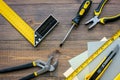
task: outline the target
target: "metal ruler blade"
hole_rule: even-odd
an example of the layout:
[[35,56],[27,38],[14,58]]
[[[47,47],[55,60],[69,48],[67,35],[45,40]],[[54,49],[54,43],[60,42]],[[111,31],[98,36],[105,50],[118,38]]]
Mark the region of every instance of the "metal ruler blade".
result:
[[85,61],[76,69],[64,80],[71,80],[81,72],[86,66],[90,63],[98,56],[110,45],[118,38],[120,37],[120,30],[119,30],[106,42],[97,50]]

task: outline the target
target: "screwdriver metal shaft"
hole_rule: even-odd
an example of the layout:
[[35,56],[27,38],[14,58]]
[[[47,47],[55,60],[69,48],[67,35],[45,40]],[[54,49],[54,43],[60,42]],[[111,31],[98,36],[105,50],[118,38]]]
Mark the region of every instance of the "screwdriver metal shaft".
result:
[[79,24],[81,20],[86,14],[90,8],[90,7],[92,3],[92,1],[90,0],[84,0],[77,13],[76,17],[72,19],[72,26],[69,31],[68,31],[66,35],[62,41],[60,45],[60,47],[62,47],[65,41],[71,32],[73,28],[74,27],[78,27]]
[[75,24],[73,24],[69,31],[67,33],[60,45],[61,48],[62,46],[69,35],[74,27],[75,27]]

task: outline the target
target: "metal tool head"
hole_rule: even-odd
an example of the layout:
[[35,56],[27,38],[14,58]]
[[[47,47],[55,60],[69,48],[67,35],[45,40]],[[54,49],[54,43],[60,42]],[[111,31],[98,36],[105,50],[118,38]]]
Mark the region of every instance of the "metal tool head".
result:
[[[51,56],[50,56],[47,62],[46,62],[39,60],[36,61],[38,67],[42,68],[42,72],[45,72],[50,71],[50,72],[55,70],[56,69],[58,64],[58,60],[56,60],[52,65],[52,59],[55,57]],[[40,69],[40,71],[41,71],[41,70]]]
[[56,69],[58,65],[58,61],[56,61],[51,65],[50,66],[49,71],[51,72],[55,70]]
[[50,72],[55,70],[57,68],[58,64],[58,60],[56,60],[52,65],[52,60],[54,57],[55,56],[50,56],[50,59],[49,57],[48,61],[46,65],[46,69],[47,67],[49,72],[50,70]]
[[94,27],[100,20],[99,20],[98,16],[94,16],[94,17],[85,23],[86,25],[90,23],[92,23],[92,25],[88,28],[90,29]]

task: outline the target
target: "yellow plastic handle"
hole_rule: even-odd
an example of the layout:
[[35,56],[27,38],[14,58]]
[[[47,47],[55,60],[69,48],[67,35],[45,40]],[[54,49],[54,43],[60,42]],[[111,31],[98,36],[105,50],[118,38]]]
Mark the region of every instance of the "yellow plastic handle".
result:
[[[100,62],[100,63],[92,72],[85,76],[85,80],[89,80],[94,74],[101,64],[105,61],[106,57]],[[106,66],[102,72],[100,74],[95,80],[99,80],[104,73],[107,69],[111,63],[113,61],[111,60]]]
[[120,20],[120,14],[110,17],[104,17],[100,19],[100,23],[105,24],[109,22],[113,22],[117,20]]
[[101,13],[104,6],[108,0],[102,0],[99,5],[94,11],[95,16],[99,16]]

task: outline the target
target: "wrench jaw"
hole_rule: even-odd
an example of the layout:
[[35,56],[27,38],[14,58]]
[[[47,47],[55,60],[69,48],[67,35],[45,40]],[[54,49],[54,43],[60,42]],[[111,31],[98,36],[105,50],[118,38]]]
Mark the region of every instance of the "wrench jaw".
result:
[[37,60],[36,63],[38,67],[43,68],[41,70],[37,71],[38,76],[39,75],[42,74],[46,72],[51,72],[55,71],[58,65],[58,60],[54,61],[54,63],[52,65],[53,56],[50,56],[47,62],[41,61],[42,60]]
[[53,71],[57,68],[58,62],[58,60],[54,61],[54,63],[52,63],[54,56],[50,56],[50,59],[49,57],[48,61],[46,65],[46,69],[47,67],[48,71],[52,72]]
[[56,69],[58,65],[58,61],[55,61],[53,65],[50,65],[49,71],[51,72],[56,70]]
[[[57,68],[58,62],[58,60],[53,61],[54,56],[52,56],[54,55],[50,56],[47,62],[45,62],[41,60],[37,60],[35,61],[37,66],[41,68],[46,69],[48,71],[55,71],[53,69]],[[55,63],[52,63],[53,62]]]
[[55,61],[53,65],[55,69],[56,69],[58,65],[58,61],[59,60]]
[[93,28],[99,21],[100,23],[100,18],[99,20],[98,16],[94,16],[94,17],[86,22],[85,25],[87,25],[91,23],[93,24],[88,28],[89,30]]

